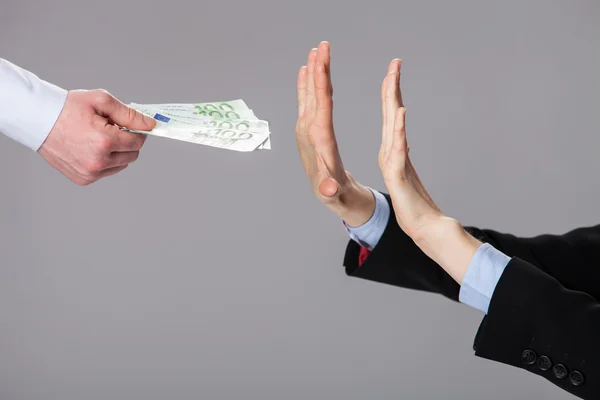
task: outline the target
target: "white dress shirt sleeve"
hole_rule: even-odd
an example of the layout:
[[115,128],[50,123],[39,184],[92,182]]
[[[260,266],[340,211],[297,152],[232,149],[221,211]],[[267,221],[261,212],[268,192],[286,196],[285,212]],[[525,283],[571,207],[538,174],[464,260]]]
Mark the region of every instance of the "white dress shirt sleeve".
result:
[[67,96],[67,91],[41,79],[35,75],[5,60],[0,57],[0,132],[35,151],[39,149],[54,126],[64,106]]

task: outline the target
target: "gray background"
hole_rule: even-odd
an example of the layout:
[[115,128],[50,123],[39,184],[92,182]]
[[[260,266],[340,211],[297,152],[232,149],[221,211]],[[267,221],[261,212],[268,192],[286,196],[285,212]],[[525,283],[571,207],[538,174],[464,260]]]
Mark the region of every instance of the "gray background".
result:
[[332,43],[337,132],[346,166],[362,183],[383,188],[376,160],[380,139],[380,83],[392,58],[403,57],[403,90],[407,106],[411,153],[421,177],[442,209],[462,222],[524,235],[565,230],[598,222],[599,123],[600,7],[598,1],[375,1],[352,4],[345,1],[158,1],[0,0],[0,55],[67,89],[104,87],[126,102],[194,102],[242,98],[273,127],[273,151],[241,154],[157,138],[149,138],[138,161],[123,173],[84,188],[71,184],[36,154],[3,137],[0,144],[0,396],[1,400],[142,399],[480,399],[571,398],[548,382],[520,370],[476,358],[470,348],[482,314],[440,297],[347,278],[340,264],[347,239],[339,221],[313,198],[295,149],[296,74],[311,47],[326,39]]

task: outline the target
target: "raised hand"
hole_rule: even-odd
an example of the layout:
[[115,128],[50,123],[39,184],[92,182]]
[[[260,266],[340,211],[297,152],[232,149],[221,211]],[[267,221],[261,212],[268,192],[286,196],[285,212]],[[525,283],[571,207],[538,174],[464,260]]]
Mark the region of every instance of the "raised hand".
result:
[[442,215],[439,209],[428,193],[418,176],[408,155],[409,149],[406,137],[405,121],[406,111],[403,102],[400,87],[401,60],[396,59],[389,64],[388,73],[382,84],[382,112],[383,118],[382,141],[379,156],[379,164],[383,175],[384,181],[392,200],[397,220],[401,228],[415,240],[428,224],[439,219]]
[[309,53],[307,65],[301,68],[298,75],[298,119],[296,129],[297,144],[303,166],[312,186],[313,192],[317,198],[350,226],[359,226],[365,223],[373,213],[375,206],[375,201],[370,190],[359,184],[345,169],[338,148],[333,125],[333,87],[331,82],[330,63],[330,48],[329,43],[323,42]]
[[458,221],[443,214],[428,193],[418,176],[408,154],[409,150],[406,137],[405,121],[406,111],[403,104],[400,88],[400,80],[401,60],[393,60],[389,66],[387,75],[382,84],[382,107],[383,119],[382,142],[379,157],[379,164],[392,201],[396,219],[402,229],[417,245],[423,252],[442,267],[460,284],[471,259],[481,243],[466,232]]

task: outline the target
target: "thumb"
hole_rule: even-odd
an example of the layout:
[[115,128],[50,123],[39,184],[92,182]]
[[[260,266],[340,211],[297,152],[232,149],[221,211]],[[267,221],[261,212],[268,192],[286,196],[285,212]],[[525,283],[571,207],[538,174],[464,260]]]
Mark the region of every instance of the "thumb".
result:
[[102,93],[94,105],[96,110],[102,115],[109,118],[116,124],[122,127],[138,130],[152,130],[156,125],[156,120],[124,104],[113,96],[105,92],[100,92]]
[[338,183],[333,178],[329,177],[323,180],[319,186],[319,190],[320,194],[326,198],[331,199],[337,196],[340,191],[340,187]]

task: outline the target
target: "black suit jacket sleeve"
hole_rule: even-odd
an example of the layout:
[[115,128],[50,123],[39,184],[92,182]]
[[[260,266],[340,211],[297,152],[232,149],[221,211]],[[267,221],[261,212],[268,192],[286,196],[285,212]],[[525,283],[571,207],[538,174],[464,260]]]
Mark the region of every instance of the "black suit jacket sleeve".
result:
[[[512,258],[496,287],[487,316],[483,319],[475,339],[474,348],[477,356],[522,368],[544,377],[564,389],[584,399],[600,399],[600,302],[600,268],[594,265],[600,258],[600,226],[574,230],[564,235],[543,235],[531,238],[520,238],[512,235],[470,227],[464,228],[481,241],[489,243]],[[344,262],[348,275],[401,287],[438,293],[457,301],[460,287],[443,269],[425,255],[399,227],[392,209],[387,227],[379,242],[362,265],[358,265],[359,245],[350,240]]]

